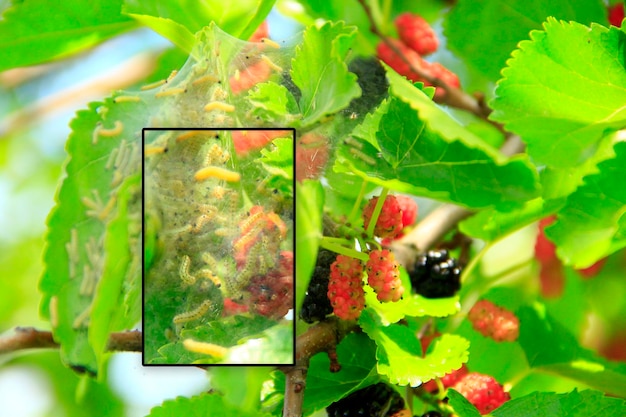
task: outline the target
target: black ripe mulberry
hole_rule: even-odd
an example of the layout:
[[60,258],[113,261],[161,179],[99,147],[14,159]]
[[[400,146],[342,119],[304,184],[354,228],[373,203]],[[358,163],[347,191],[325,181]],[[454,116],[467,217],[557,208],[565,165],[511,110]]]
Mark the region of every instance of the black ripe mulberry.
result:
[[461,269],[458,265],[456,259],[450,257],[446,250],[430,251],[425,254],[418,256],[413,268],[409,273],[412,286],[414,292],[428,298],[443,298],[453,296],[460,288],[460,281]]
[[305,296],[300,314],[300,318],[308,323],[323,320],[328,314],[332,313],[333,309],[327,296],[329,281],[331,264],[336,260],[336,253],[326,250],[319,250],[317,258],[316,265]]

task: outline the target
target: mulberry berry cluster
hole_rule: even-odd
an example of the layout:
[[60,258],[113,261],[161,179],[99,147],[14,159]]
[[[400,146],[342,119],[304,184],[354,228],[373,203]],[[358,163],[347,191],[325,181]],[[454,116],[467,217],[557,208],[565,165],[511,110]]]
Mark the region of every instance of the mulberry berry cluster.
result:
[[363,273],[363,264],[357,259],[343,255],[338,255],[336,261],[332,263],[327,294],[332,306],[334,314],[338,317],[345,320],[354,320],[358,318],[365,305],[363,285],[362,279]]
[[519,320],[513,313],[503,308],[498,306],[487,300],[480,300],[473,306],[468,315],[468,319],[472,324],[473,328],[485,336],[493,339],[498,342],[507,341],[511,342],[517,340],[519,333]]
[[390,417],[404,409],[404,400],[398,392],[388,385],[381,382],[357,391],[334,403],[326,408],[329,417],[344,417],[371,416]]
[[[430,63],[421,57],[435,51],[438,47],[438,40],[436,34],[425,20],[419,16],[409,13],[405,13],[398,16],[394,22],[401,40],[388,39],[399,53],[395,52],[386,42],[381,42],[377,47],[377,56],[400,74],[415,82],[422,82],[426,85],[432,85],[429,81],[411,69],[414,68],[429,76],[440,80],[452,87],[460,87],[460,81],[456,75],[439,63]],[[445,92],[438,89],[435,94],[436,99],[444,98]]]
[[370,254],[366,267],[368,278],[368,284],[373,288],[377,295],[378,300],[384,302],[396,302],[401,299],[404,290],[400,278],[399,265],[391,251],[386,250],[373,250]]
[[450,257],[445,249],[440,251],[430,251],[425,254],[418,257],[413,268],[409,273],[413,291],[427,298],[441,298],[453,296],[460,288],[460,282],[461,268],[457,263],[456,259]]

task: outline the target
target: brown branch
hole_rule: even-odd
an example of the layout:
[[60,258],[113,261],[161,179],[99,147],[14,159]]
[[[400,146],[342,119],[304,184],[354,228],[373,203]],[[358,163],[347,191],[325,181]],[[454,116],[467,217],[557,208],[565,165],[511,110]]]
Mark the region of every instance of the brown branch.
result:
[[[343,337],[348,333],[359,328],[355,322],[349,322],[341,321],[334,317],[332,317],[311,327],[296,339],[296,362],[295,366],[278,368],[285,373],[286,381],[285,394],[283,410],[283,417],[298,417],[302,415],[302,407],[306,385],[306,377],[310,358],[316,354],[322,352],[326,352],[330,355],[334,355],[336,346]],[[331,373],[339,370],[333,367],[333,362],[331,359]]]
[[[54,340],[51,331],[46,331],[38,330],[32,327],[16,327],[11,331],[0,336],[0,354],[13,352],[21,350],[37,348],[59,348],[60,345]],[[142,333],[139,331],[127,331],[125,332],[111,333],[106,351],[118,351],[143,352]]]

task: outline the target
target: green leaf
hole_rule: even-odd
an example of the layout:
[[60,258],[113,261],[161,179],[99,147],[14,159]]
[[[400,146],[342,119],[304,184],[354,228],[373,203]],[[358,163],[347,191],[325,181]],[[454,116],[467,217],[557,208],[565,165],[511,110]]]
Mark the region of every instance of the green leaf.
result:
[[602,2],[596,0],[571,2],[567,0],[559,0],[547,2],[539,0],[490,0],[482,1],[479,8],[472,0],[460,0],[452,9],[444,25],[444,31],[450,49],[458,53],[463,60],[478,69],[494,81],[500,77],[500,71],[520,40],[527,39],[529,31],[540,28],[543,21],[550,16],[565,20],[572,20],[587,24],[594,22],[606,24],[606,11]]
[[342,22],[333,24],[328,22],[320,28],[311,26],[305,31],[302,43],[297,47],[292,65],[291,74],[294,84],[300,88],[302,95],[299,101],[300,110],[303,116],[302,124],[306,126],[318,121],[326,115],[334,113],[346,107],[352,99],[360,96],[361,91],[356,81],[356,75],[348,71],[347,65],[344,61],[350,45],[356,33],[356,27],[346,27]]
[[[107,278],[100,280],[96,289],[91,313],[92,317],[89,329],[89,341],[94,350],[99,366],[99,375],[104,375],[104,356],[110,333],[116,330],[130,328],[136,324],[139,311],[129,311],[130,306],[138,306],[140,301],[141,275],[141,267],[137,256],[132,258],[131,254],[141,250],[140,242],[135,239],[135,245],[131,249],[132,235],[129,231],[132,226],[132,221],[128,219],[129,212],[136,213],[140,211],[142,205],[136,197],[141,193],[141,175],[135,175],[124,182],[120,187],[118,194],[117,216],[106,226],[104,249],[106,254],[103,275]],[[134,205],[129,211],[129,203]],[[124,283],[129,283],[125,288]]]
[[449,399],[449,404],[453,407],[455,414],[461,417],[479,417],[481,415],[474,405],[473,405],[461,394],[457,391],[453,389],[449,389],[447,392],[447,396]]
[[50,3],[44,0],[16,2],[4,12],[0,21],[0,54],[3,58],[0,63],[0,71],[12,68],[31,65],[65,58],[90,48],[112,37],[137,27],[133,21],[120,13],[122,0],[103,1],[77,0]]
[[426,298],[411,292],[411,286],[410,281],[405,269],[400,268],[401,278],[405,291],[402,299],[396,302],[388,302],[382,303],[376,299],[376,295],[372,288],[368,285],[364,286],[366,305],[376,311],[382,324],[386,326],[397,322],[406,316],[415,317],[429,316],[436,317],[445,317],[457,313],[460,309],[459,296],[445,298],[433,299]]
[[469,343],[463,338],[457,335],[445,334],[437,339],[432,350],[426,357],[422,357],[421,345],[414,332],[406,326],[395,324],[384,326],[375,311],[368,307],[361,314],[359,323],[367,335],[376,342],[377,348],[376,357],[378,362],[377,369],[380,374],[387,376],[391,384],[417,386],[436,377],[442,377],[453,370],[460,368],[468,360],[469,352]]
[[135,19],[135,20],[148,27],[165,38],[171,41],[175,45],[183,51],[187,53],[191,52],[195,43],[195,38],[193,33],[191,32],[184,26],[171,19],[161,17],[132,13],[128,13],[128,15]]
[[540,197],[526,202],[521,208],[510,211],[500,211],[496,209],[489,209],[483,210],[464,220],[459,223],[460,230],[464,233],[470,236],[487,241],[494,241],[506,236],[519,229],[529,224],[547,216],[560,208],[564,203],[563,199],[558,200],[546,201]]
[[[292,137],[293,135],[291,131],[286,131],[285,134],[286,138],[278,138],[272,141],[273,147],[272,145],[271,151],[264,147],[261,151],[261,157],[259,161],[269,173],[275,176],[279,176],[289,181],[284,182],[289,185],[290,190],[294,175],[294,141]],[[286,184],[284,188],[288,188]],[[290,194],[293,194],[292,189]]]
[[266,117],[271,117],[271,121],[283,119],[288,114],[294,114],[298,113],[298,106],[291,92],[283,85],[272,82],[258,83],[248,94],[248,98],[254,106],[265,111]]
[[236,406],[247,412],[253,412],[259,409],[261,401],[261,392],[264,382],[271,379],[270,374],[273,368],[267,367],[214,367],[209,370],[210,376],[211,388],[222,394],[225,401],[231,405]]
[[546,229],[547,236],[557,244],[557,253],[564,262],[572,265],[576,268],[584,268],[626,246],[626,225],[625,221],[626,205],[626,190],[623,184],[623,180],[626,176],[626,143],[618,142],[615,146],[615,158],[601,162],[598,166],[599,173],[585,177],[584,184],[568,197],[565,207],[559,212],[557,222]]
[[334,167],[336,171],[350,171],[374,183],[397,191],[455,203],[474,208],[494,206],[509,209],[535,196],[538,192],[537,174],[525,157],[506,158],[459,124],[430,100],[423,92],[392,71],[387,71],[393,93],[399,96],[376,110],[383,113],[378,126],[373,125],[377,116],[367,117],[365,121],[369,129],[357,128],[353,135],[365,140],[358,150],[348,146],[339,148],[337,161]]
[[[66,147],[71,158],[65,168],[67,175],[57,195],[57,204],[48,219],[47,247],[44,256],[46,269],[40,283],[43,299],[40,310],[44,317],[51,318],[55,339],[61,344],[62,358],[71,365],[95,375],[104,362],[105,332],[126,329],[140,320],[140,232],[140,188],[122,184],[127,176],[140,173],[139,146],[127,143],[122,137],[124,133],[141,131],[145,121],[140,117],[145,111],[145,103],[115,103],[110,98],[101,103],[91,103],[89,110],[80,111],[70,125],[72,132]],[[122,119],[120,134],[109,137],[99,137],[96,129],[109,129],[114,132]],[[125,299],[99,297],[100,291],[104,294],[118,294],[121,278]],[[118,165],[114,154],[125,153],[128,162],[124,166]],[[120,259],[106,257],[105,246],[115,248],[115,253]],[[112,317],[106,313],[116,301],[119,316]],[[93,319],[93,337],[88,334],[89,320]],[[127,201],[132,201],[132,213],[125,213]],[[135,266],[123,271],[121,267],[130,264]],[[112,278],[110,285],[102,283]],[[136,245],[128,245],[132,238]],[[95,317],[104,313],[107,317]]]
[[581,382],[590,387],[599,389],[609,393],[622,396],[626,394],[626,365],[608,361],[599,357],[594,353],[579,346],[575,337],[545,312],[545,307],[537,303],[532,307],[523,307],[517,312],[520,322],[520,331],[519,342],[525,353],[530,366],[541,370],[570,378]]
[[296,183],[296,278],[296,309],[299,313],[309,282],[314,269],[320,240],[322,236],[322,218],[324,203],[324,193],[322,185],[317,181],[304,180],[306,181]]
[[163,404],[152,409],[147,417],[177,417],[181,416],[192,417],[201,417],[209,415],[218,415],[224,417],[246,417],[267,416],[268,414],[257,411],[247,411],[226,402],[224,398],[215,394],[202,394],[192,397],[178,397],[173,400],[166,400]]
[[535,392],[525,396],[508,401],[491,413],[495,417],[525,417],[531,415],[537,417],[559,417],[563,416],[574,417],[596,417],[624,415],[626,411],[626,403],[623,399],[606,397],[602,392],[590,390],[579,391],[575,390],[569,393],[558,394],[554,393]]
[[[319,353],[311,358],[307,374],[306,385],[306,395],[304,396],[303,415],[310,415],[315,412],[324,409],[329,405],[353,392],[371,385],[380,381],[380,377],[376,371],[375,351],[376,346],[367,336],[361,333],[349,333],[337,346],[337,355],[342,369],[338,372],[330,372],[330,362],[326,353]],[[284,374],[280,373],[277,377],[276,384],[276,390],[284,393]]]
[[[159,33],[165,36],[160,29],[164,27],[163,24],[184,28],[186,32],[193,34],[203,29],[210,22],[214,22],[226,32],[241,39],[248,39],[267,16],[276,0],[242,0],[235,2],[219,2],[215,1],[205,2],[182,1],[184,2],[166,1],[155,2],[150,0],[124,0],[125,12],[135,16]],[[167,38],[175,42],[175,38]]]
[[544,30],[531,32],[531,41],[522,42],[503,72],[504,77],[498,84],[495,98],[491,103],[494,110],[490,118],[504,124],[507,129],[520,135],[528,145],[528,153],[539,162],[556,167],[570,167],[579,165],[593,154],[604,136],[626,126],[626,107],[623,102],[626,91],[625,51],[626,45],[626,34],[615,27],[608,28],[595,24],[590,28],[575,22],[566,23],[550,17],[544,25]]

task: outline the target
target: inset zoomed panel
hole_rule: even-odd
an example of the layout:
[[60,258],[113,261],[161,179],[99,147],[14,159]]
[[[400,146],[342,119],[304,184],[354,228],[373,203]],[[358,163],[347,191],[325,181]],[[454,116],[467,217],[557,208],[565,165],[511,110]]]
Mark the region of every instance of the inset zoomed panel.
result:
[[293,236],[294,190],[294,129],[181,129],[147,128],[143,130],[143,184],[144,294],[143,303],[144,365],[176,364],[181,365],[203,364],[289,365],[294,363],[294,240]]

